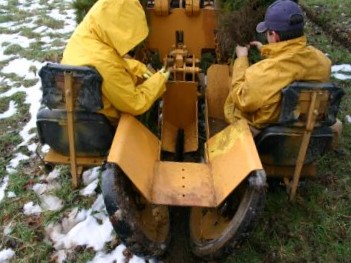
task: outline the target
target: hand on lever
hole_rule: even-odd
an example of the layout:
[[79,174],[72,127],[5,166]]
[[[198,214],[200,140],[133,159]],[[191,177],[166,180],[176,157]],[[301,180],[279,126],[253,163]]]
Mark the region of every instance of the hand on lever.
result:
[[170,75],[170,71],[164,67],[162,67],[158,72],[165,77],[166,81],[169,79]]

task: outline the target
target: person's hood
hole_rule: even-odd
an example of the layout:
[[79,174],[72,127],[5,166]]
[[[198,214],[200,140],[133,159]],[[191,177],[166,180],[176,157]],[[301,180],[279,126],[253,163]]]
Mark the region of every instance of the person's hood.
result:
[[99,39],[101,41],[112,47],[122,56],[126,54],[146,38],[148,34],[148,28],[145,13],[139,1],[140,0],[99,0],[88,13],[84,20],[90,31],[94,32]]

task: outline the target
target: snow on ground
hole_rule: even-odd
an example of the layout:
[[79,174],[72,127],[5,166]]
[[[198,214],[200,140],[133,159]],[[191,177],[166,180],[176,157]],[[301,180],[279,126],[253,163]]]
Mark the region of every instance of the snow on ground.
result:
[[[76,246],[85,246],[93,248],[96,252],[93,263],[124,262],[125,257],[122,252],[127,248],[121,244],[112,251],[106,251],[105,244],[111,241],[115,236],[112,226],[108,218],[103,199],[101,194],[96,195],[99,178],[99,168],[92,168],[83,174],[83,186],[80,190],[80,196],[95,196],[96,200],[90,209],[81,209],[75,208],[57,223],[52,223],[45,227],[46,238],[57,251],[51,258],[57,262],[64,262],[70,252],[74,251]],[[36,144],[31,142],[32,138],[36,135],[33,130],[36,126],[36,114],[40,106],[41,93],[39,80],[33,87],[15,86],[13,80],[7,78],[5,74],[15,74],[23,79],[38,79],[36,72],[42,67],[43,63],[39,61],[26,59],[17,55],[7,55],[3,53],[7,46],[15,44],[27,49],[35,41],[17,32],[13,34],[0,34],[0,62],[5,62],[5,66],[1,69],[0,86],[13,87],[0,94],[0,98],[9,98],[19,92],[24,92],[26,96],[25,103],[29,105],[30,119],[19,133],[22,139],[6,168],[7,173],[0,178],[0,203],[6,198],[12,198],[16,197],[15,193],[6,191],[12,173],[16,172],[17,167],[21,161],[30,159],[35,154]],[[41,10],[45,10],[46,14],[56,20],[63,21],[65,26],[61,29],[55,30],[43,25],[35,24],[38,19],[35,15],[25,19],[25,26],[19,21],[8,21],[0,24],[0,29],[9,28],[16,31],[23,26],[41,34],[41,40],[49,47],[53,40],[48,33],[59,33],[65,38],[73,31],[76,25],[74,11],[69,7],[72,0],[60,1],[47,0],[47,4],[58,5],[64,3],[67,8],[64,13],[57,7],[47,12],[47,7],[41,0],[18,0],[18,6],[20,10],[32,12],[36,14]],[[44,211],[60,211],[64,205],[64,201],[53,194],[55,190],[61,187],[58,181],[60,171],[55,169],[48,175],[41,175],[43,183],[39,183],[32,186],[32,191],[37,194],[38,199],[24,204],[22,212],[26,215],[38,215]],[[16,252],[6,247],[0,247],[0,262],[8,262],[16,257]],[[3,120],[16,114],[18,105],[11,99],[6,111],[0,113],[0,119]],[[5,14],[8,1],[0,0],[0,12]],[[4,228],[3,236],[9,235],[12,231],[10,225]],[[30,154],[26,155],[19,151],[20,146],[26,146]],[[145,262],[143,259],[133,256],[129,262]]]
[[344,64],[340,65],[336,65],[332,66],[332,76],[337,79],[344,80],[346,80],[351,79],[351,65],[347,64]]
[[[125,245],[119,245],[112,251],[105,251],[105,244],[113,239],[114,231],[108,218],[101,193],[97,195],[95,191],[98,185],[99,177],[99,168],[93,168],[83,173],[83,181],[84,185],[79,192],[81,196],[95,196],[96,200],[90,209],[74,208],[57,223],[52,223],[45,227],[47,239],[57,251],[51,256],[58,262],[64,262],[70,252],[77,246],[86,246],[94,249],[96,254],[91,263],[124,262]],[[27,88],[23,86],[11,88],[0,94],[0,98],[9,97],[19,92],[24,92],[26,96],[25,104],[30,105],[30,113],[31,117],[20,132],[23,141],[18,146],[6,169],[7,173],[0,178],[0,203],[6,198],[13,198],[17,196],[12,192],[5,192],[12,173],[16,172],[16,169],[21,161],[30,159],[34,154],[36,144],[30,141],[35,135],[32,128],[35,128],[36,114],[40,106],[41,90],[39,81],[34,86]],[[19,57],[14,55],[4,55],[4,45],[15,44],[27,49],[35,40],[22,36],[18,33],[13,34],[0,34],[0,62],[7,62],[0,73],[14,73],[24,79],[31,79],[38,78],[33,69],[40,69],[42,62]],[[60,171],[55,169],[48,175],[41,175],[43,183],[32,185],[32,191],[38,195],[37,203],[31,201],[23,205],[23,214],[28,215],[37,215],[47,210],[60,211],[65,203],[52,193],[61,187],[58,181]],[[64,22],[64,28],[56,30],[35,23],[38,19],[34,16],[26,19],[25,26],[42,35],[41,40],[49,45],[52,41],[48,33],[52,32],[64,35],[73,31],[76,25],[74,19],[74,12],[69,5],[73,0],[63,0],[60,4],[64,3],[68,9],[64,12],[54,8],[46,14],[53,18]],[[40,0],[18,0],[18,8],[24,11],[47,10]],[[351,65],[333,65],[332,70],[333,77],[343,80],[351,79]],[[16,257],[15,251],[0,246],[0,262],[7,262]],[[8,109],[0,113],[0,119],[9,118],[17,113],[17,104],[10,99]],[[10,27],[14,29],[22,26],[19,21],[0,22],[0,29]],[[14,86],[12,80],[0,75],[0,86]],[[6,6],[8,1],[0,0],[0,13],[6,13]],[[20,146],[26,146],[31,154],[29,156],[19,152]],[[142,259],[135,256],[128,261],[132,263],[146,262]],[[11,231],[11,224],[4,228],[3,236],[9,235]],[[351,116],[347,116],[346,121],[351,123]],[[55,5],[55,1],[51,0],[46,3]]]

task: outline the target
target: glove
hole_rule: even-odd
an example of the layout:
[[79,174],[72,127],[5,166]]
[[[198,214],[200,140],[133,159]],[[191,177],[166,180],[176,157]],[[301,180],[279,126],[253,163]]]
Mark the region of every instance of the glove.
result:
[[166,81],[169,79],[170,75],[170,71],[168,70],[164,67],[162,67],[158,72],[165,77]]
[[142,76],[146,79],[147,79],[153,75],[153,73],[149,70],[148,69],[145,73],[144,72]]

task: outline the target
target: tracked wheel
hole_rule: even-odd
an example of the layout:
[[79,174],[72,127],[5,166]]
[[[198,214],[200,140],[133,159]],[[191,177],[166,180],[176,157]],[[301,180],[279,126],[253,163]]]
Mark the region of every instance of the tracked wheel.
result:
[[122,170],[116,165],[112,163],[108,163],[104,165],[102,175],[102,189],[105,205],[111,222],[117,235],[130,251],[134,254],[146,258],[157,257],[163,254],[167,249],[169,242],[169,230],[170,224],[168,208],[167,206],[154,205],[149,203],[142,197]]
[[232,254],[237,246],[248,237],[264,207],[265,193],[265,174],[263,170],[254,172],[243,182],[239,185],[229,197],[217,208],[192,208],[190,216],[190,239],[192,251],[195,256],[206,261],[220,259]]

